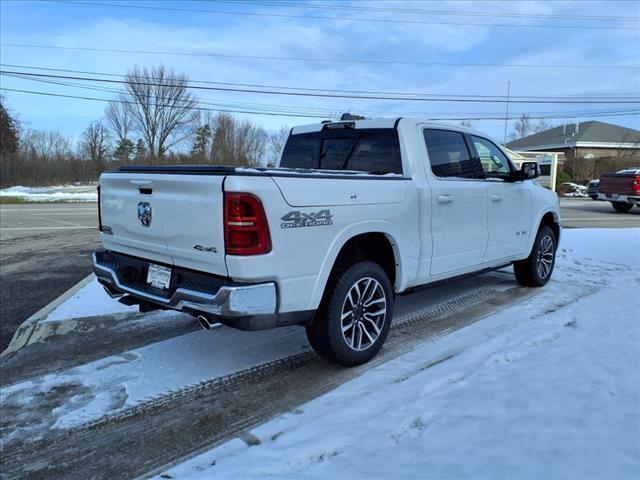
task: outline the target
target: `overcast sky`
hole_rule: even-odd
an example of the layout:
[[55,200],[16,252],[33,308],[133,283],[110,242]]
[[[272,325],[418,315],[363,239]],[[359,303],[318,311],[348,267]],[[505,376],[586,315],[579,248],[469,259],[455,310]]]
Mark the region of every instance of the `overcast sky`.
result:
[[[177,1],[153,2],[120,1],[70,2],[2,0],[1,9],[2,70],[35,71],[23,67],[40,67],[122,75],[133,66],[165,65],[196,80],[315,89],[457,95],[506,95],[509,80],[512,96],[602,96],[640,99],[640,2],[511,2],[441,1],[355,2],[290,0],[289,5],[268,0],[240,2]],[[218,91],[197,91],[204,107],[321,115],[349,111],[370,116],[426,116],[431,118],[505,116],[505,104],[398,101],[302,97]],[[105,102],[35,95],[4,90],[3,94],[9,107],[31,128],[59,130],[77,137],[90,121],[103,117]],[[640,129],[640,115],[595,117],[587,112],[626,111],[640,104],[511,104],[510,115],[544,113],[549,117],[576,112],[583,116],[575,119],[549,119],[556,124],[596,119]],[[2,88],[109,99],[112,93],[2,76]],[[271,130],[321,120],[310,118],[250,114],[245,116]],[[502,141],[505,120],[473,120],[472,125]],[[163,53],[85,51],[73,48],[151,51]],[[66,49],[26,48],[6,44],[66,47]],[[81,82],[94,87],[116,89],[120,86]],[[490,64],[494,66],[471,66],[459,64]],[[240,58],[250,56],[279,58]],[[534,25],[554,28],[530,28]],[[517,64],[529,67],[504,66]]]

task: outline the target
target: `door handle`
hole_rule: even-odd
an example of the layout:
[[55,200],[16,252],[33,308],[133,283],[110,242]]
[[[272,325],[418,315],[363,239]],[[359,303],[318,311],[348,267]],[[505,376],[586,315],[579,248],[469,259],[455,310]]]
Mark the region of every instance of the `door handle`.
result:
[[453,201],[453,196],[451,195],[439,195],[437,198],[438,203],[449,203]]
[[501,201],[503,198],[503,196],[498,194],[492,194],[491,197],[491,201]]

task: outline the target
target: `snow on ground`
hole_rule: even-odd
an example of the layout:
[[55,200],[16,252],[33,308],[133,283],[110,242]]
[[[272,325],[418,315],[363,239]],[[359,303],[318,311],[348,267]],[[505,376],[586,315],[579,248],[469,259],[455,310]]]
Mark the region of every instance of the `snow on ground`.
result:
[[17,186],[0,189],[0,197],[18,197],[27,201],[40,202],[53,202],[57,201],[76,202],[97,202],[97,197],[96,184],[91,184],[87,185],[73,185],[46,187],[31,187]]
[[139,309],[135,306],[127,306],[120,303],[108,295],[95,278],[79,290],[72,296],[49,313],[46,318],[45,321],[70,319],[91,316],[105,315],[119,313],[136,313]]
[[[65,429],[83,424],[108,414],[112,414],[150,399],[203,381],[237,372],[305,350],[310,349],[303,327],[289,327],[255,332],[245,332],[228,328],[223,328],[208,332],[200,330],[97,360],[86,364],[21,382],[0,389],[0,403],[6,409],[15,409],[15,419],[20,431],[10,433],[4,441],[20,438],[36,438],[44,431],[50,429]],[[399,316],[421,309],[426,309],[474,290],[490,287],[502,291],[513,285],[507,275],[495,273],[464,280],[402,297],[396,304],[395,313]],[[102,292],[89,284],[60,306],[54,315],[60,320],[90,315],[93,309],[109,309],[109,302],[119,305],[115,300],[105,298]],[[169,328],[172,318],[185,317],[181,313],[170,311],[148,313],[131,321],[136,324],[161,322]],[[118,323],[123,335],[127,335],[127,323]]]
[[565,182],[562,184],[570,190],[564,194],[564,197],[576,197],[583,198],[588,197],[587,191],[588,187],[571,182]]
[[[23,381],[0,389],[0,404],[7,409],[13,408],[29,421],[29,430],[34,438],[42,429],[63,429],[83,424],[100,417],[137,404],[166,393],[210,379],[240,371],[269,361],[296,353],[308,347],[303,328],[287,327],[279,329],[249,332],[226,328],[209,332],[201,330],[111,356],[66,370]],[[151,323],[158,315],[186,315],[178,312],[153,312],[145,319]],[[45,415],[34,420],[34,412],[42,408],[41,401],[49,402]],[[4,443],[10,441],[13,435],[23,436],[25,432],[14,432],[3,438]],[[61,395],[55,391],[66,392]]]
[[539,295],[456,332],[427,343],[408,354],[373,369],[358,378],[288,414],[276,418],[252,431],[262,443],[251,447],[236,439],[168,470],[164,478],[419,478],[548,478],[623,479],[640,478],[640,281],[640,230],[564,230],[554,279]]

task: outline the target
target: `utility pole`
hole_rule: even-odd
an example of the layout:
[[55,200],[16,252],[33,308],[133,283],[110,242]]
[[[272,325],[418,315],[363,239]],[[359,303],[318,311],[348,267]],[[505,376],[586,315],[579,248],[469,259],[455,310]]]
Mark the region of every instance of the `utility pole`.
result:
[[506,149],[507,141],[507,137],[508,119],[509,113],[510,91],[510,80],[508,81],[507,92],[506,112],[505,116],[504,135],[503,144]]

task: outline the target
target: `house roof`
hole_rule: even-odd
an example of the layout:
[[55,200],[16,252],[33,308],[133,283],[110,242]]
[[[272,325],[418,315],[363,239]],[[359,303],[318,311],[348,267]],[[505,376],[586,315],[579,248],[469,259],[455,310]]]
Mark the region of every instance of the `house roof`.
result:
[[629,128],[598,121],[589,121],[571,124],[567,124],[546,130],[512,141],[508,142],[507,146],[512,149],[527,150],[574,147],[632,148],[640,143],[640,131]]

